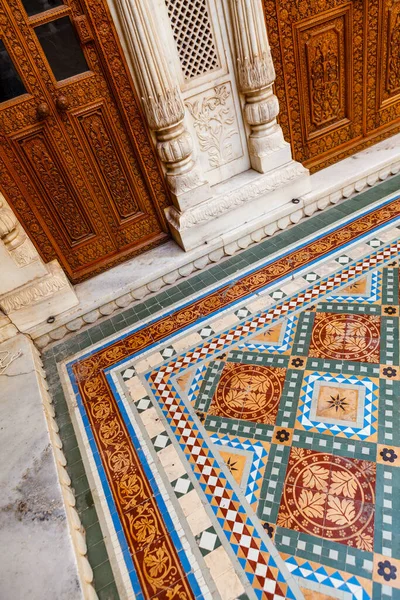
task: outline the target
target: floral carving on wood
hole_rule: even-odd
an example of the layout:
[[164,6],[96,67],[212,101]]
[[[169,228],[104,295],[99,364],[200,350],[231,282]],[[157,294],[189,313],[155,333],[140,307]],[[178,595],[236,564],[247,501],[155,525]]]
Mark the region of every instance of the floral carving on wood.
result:
[[[265,19],[276,76],[274,92],[278,98],[280,107],[279,120],[285,139],[291,143],[294,158],[302,163],[313,171],[323,168],[396,133],[400,128],[398,122],[400,85],[398,27],[397,14],[400,8],[398,0],[276,0],[263,0]],[[335,128],[331,122],[324,133],[312,122],[312,127],[306,122],[310,117],[310,110],[307,104],[311,99],[309,75],[309,65],[304,65],[299,44],[302,31],[325,32],[333,25],[340,32],[339,75],[341,79],[341,109],[335,121],[344,120]],[[362,92],[365,67],[368,71],[365,94]],[[339,20],[343,20],[343,30],[338,29]],[[307,134],[316,132],[312,139],[307,138]]]
[[337,49],[333,47],[331,36],[319,41],[314,51],[314,55],[310,66],[311,100],[311,115],[312,120],[315,125],[320,125],[327,121],[338,117],[340,108],[339,58],[337,53]]
[[227,86],[223,84],[215,87],[211,96],[206,96],[200,101],[199,99],[192,102],[186,101],[185,104],[194,120],[193,123],[197,136],[201,150],[207,153],[209,164],[211,168],[217,168],[229,162],[235,158],[232,139],[235,135],[239,135],[236,125],[236,119],[232,108],[228,103],[231,93]]
[[387,83],[388,92],[391,94],[399,91],[400,87],[400,8],[394,18],[390,19],[391,21],[389,32],[388,47]]

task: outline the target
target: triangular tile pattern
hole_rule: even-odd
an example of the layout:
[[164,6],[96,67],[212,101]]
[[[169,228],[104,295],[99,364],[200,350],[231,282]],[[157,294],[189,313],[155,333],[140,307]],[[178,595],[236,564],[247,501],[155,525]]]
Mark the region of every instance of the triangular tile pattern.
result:
[[[160,398],[164,413],[190,463],[195,474],[226,536],[237,555],[258,597],[289,597],[290,591],[281,576],[264,538],[253,524],[253,520],[243,507],[235,491],[225,477],[213,453],[207,444],[195,421],[170,381],[171,375],[184,371],[199,362],[206,361],[240,343],[244,343],[253,334],[286,315],[291,315],[301,307],[315,306],[317,302],[327,301],[326,294],[330,294],[335,307],[328,310],[344,313],[338,305],[341,299],[353,301],[344,295],[335,294],[335,290],[348,284],[364,274],[374,273],[368,305],[382,302],[381,292],[382,273],[376,270],[398,254],[400,247],[399,241],[380,248],[367,257],[352,264],[347,260],[339,261],[344,267],[335,274],[319,280],[306,290],[288,298],[276,306],[245,319],[235,327],[207,341],[203,345],[177,357],[175,361],[149,374],[148,379],[156,397]],[[373,365],[351,364],[356,373],[336,374],[324,371],[331,366],[331,360],[322,358],[323,376],[336,385],[363,386],[365,390],[365,401],[362,428],[357,429],[346,426],[325,423],[315,427],[316,431],[323,430],[319,435],[327,436],[325,445],[322,438],[318,442],[321,448],[325,446],[332,452],[332,440],[341,434],[346,438],[356,437],[354,444],[346,447],[350,453],[358,452],[356,444],[377,435],[378,387],[368,368]],[[354,598],[369,598],[368,593],[355,575],[349,578],[347,572],[328,573],[322,565],[316,570],[309,570],[315,580],[350,592]],[[310,392],[307,381],[300,390],[303,395],[303,415],[309,419]],[[289,567],[294,560],[292,571],[296,571],[297,565],[296,558],[292,557],[286,562]],[[307,566],[297,573],[308,578]],[[392,377],[385,360],[386,378]],[[299,443],[299,434],[293,437],[295,445]],[[358,305],[359,313],[364,314],[364,308]],[[332,549],[332,556],[339,555],[338,551]],[[361,548],[360,557],[368,554]],[[359,451],[363,452],[361,445]]]
[[[202,345],[178,357],[158,370],[156,380],[149,381],[156,398],[169,420],[172,433],[178,438],[182,451],[190,462],[194,474],[208,498],[210,505],[245,572],[256,596],[271,598],[293,597],[291,577],[262,528],[234,483],[231,487],[225,476],[225,470],[208,445],[207,437],[201,425],[204,412],[197,420],[190,405],[182,402],[171,378],[179,373],[183,374],[203,360],[208,361],[221,355],[259,329],[290,315],[298,309],[307,308],[310,312],[326,293],[333,294],[346,283],[394,258],[398,250],[398,244],[392,244],[351,265],[348,255],[342,263],[350,266],[301,293],[286,297],[293,292],[287,289],[278,290],[284,300],[270,310],[265,310],[207,341]],[[284,442],[272,443],[269,457],[273,457],[277,466],[285,463],[291,444],[302,444],[306,447],[316,445],[323,454],[339,452],[360,461],[356,453],[367,454],[370,461],[376,459],[376,443],[333,437],[336,441],[327,449],[327,436],[293,429],[295,417],[292,396],[289,401],[282,396],[284,403],[282,414],[278,414],[276,427],[267,432],[261,430],[261,435],[268,433],[268,440],[285,425],[290,437]],[[206,298],[206,303],[210,300],[214,308],[210,311],[201,298],[199,306],[208,315],[245,296],[250,290],[253,294],[280,278],[279,273],[287,274],[284,255],[253,273],[247,274],[217,298],[218,293]],[[130,332],[114,352],[107,349],[102,355],[102,368],[110,368],[119,360],[127,360],[143,350],[150,341],[156,341],[168,338],[167,329],[159,322],[141,328],[143,333]],[[389,414],[391,398],[396,395],[395,384],[400,378],[396,368],[398,359],[389,334],[386,341],[380,376],[380,388],[385,390],[384,405],[385,413]],[[391,429],[385,424],[384,430],[378,428],[379,435],[383,435],[385,444],[391,434],[392,447],[379,446],[383,476],[387,485],[383,486],[383,499],[392,507],[396,497],[389,484],[392,474],[385,461],[399,454],[396,425]],[[379,582],[378,576],[391,579],[395,564],[388,536],[383,536],[377,549],[381,554],[374,569],[374,582]],[[310,256],[320,255],[321,247],[317,242],[314,249],[311,243],[292,253],[296,258],[296,268],[304,268]],[[369,215],[366,222],[355,219],[346,224],[346,240],[349,233],[354,238],[371,229],[378,221],[370,220]],[[361,568],[356,560],[355,549],[347,547],[346,564],[355,564],[361,577],[365,577],[366,564],[372,562],[364,558]],[[298,536],[298,548],[302,543],[307,552],[323,550],[321,542],[313,544],[311,550],[309,539],[302,539]],[[283,474],[279,467],[274,475],[275,492],[271,492],[271,498],[276,500]],[[328,251],[344,241],[341,232],[337,236],[336,232],[329,238]],[[275,533],[275,539],[279,548],[279,538],[290,544],[291,530]],[[393,212],[381,209],[383,222],[393,219]],[[340,555],[338,548],[329,548],[329,557],[335,561]],[[387,305],[397,302],[388,295],[382,301]],[[158,447],[157,451],[169,453],[167,445]],[[113,392],[116,396],[123,391],[117,385]],[[323,360],[323,368],[330,368],[329,361]],[[193,310],[190,317],[192,324],[196,316]],[[298,364],[297,376],[301,374],[302,365]],[[390,557],[394,564],[386,565],[389,560],[384,557]],[[167,315],[165,319],[170,326],[171,317]],[[301,352],[297,352],[299,361],[303,360]],[[288,361],[288,356],[283,356],[278,359]],[[358,364],[354,374],[359,375]],[[77,367],[76,374],[80,377],[80,371]],[[286,390],[288,398],[292,390]],[[318,363],[313,369],[320,369]],[[180,328],[173,327],[174,333]],[[366,368],[366,375],[371,375]],[[260,352],[258,358],[263,358]]]
[[221,435],[215,434],[209,438],[216,447],[220,446],[247,451],[252,453],[252,458],[249,468],[249,472],[244,492],[246,499],[255,511],[256,510],[264,472],[267,460],[269,444],[264,443],[256,440],[249,440],[245,438],[234,437],[227,435]]

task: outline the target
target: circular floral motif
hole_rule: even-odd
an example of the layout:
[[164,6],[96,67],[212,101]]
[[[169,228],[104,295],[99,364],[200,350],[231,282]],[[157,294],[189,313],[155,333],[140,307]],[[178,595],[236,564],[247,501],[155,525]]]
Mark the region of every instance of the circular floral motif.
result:
[[379,317],[368,315],[356,315],[325,313],[317,313],[314,322],[310,347],[310,356],[322,357],[379,363],[380,329],[380,322]]
[[280,442],[285,442],[289,440],[290,434],[288,431],[284,430],[278,430],[275,435],[276,439]]
[[380,453],[381,458],[382,456],[383,461],[392,463],[396,460],[398,456],[397,455],[393,449],[384,448]]
[[385,376],[390,378],[395,377],[397,373],[396,369],[395,369],[391,367],[387,367],[382,370],[382,371]]
[[373,536],[374,516],[373,505],[375,501],[375,464],[367,461],[345,459],[341,457],[292,447],[277,523],[279,526],[300,531],[356,547],[371,552],[373,548]]
[[396,314],[396,308],[392,306],[389,306],[384,308],[384,313],[388,315],[392,315]]
[[385,560],[385,561],[378,562],[378,574],[383,577],[385,581],[389,582],[392,578],[393,580],[397,579],[397,570],[396,566],[392,565],[389,560]]
[[282,394],[286,372],[284,368],[279,368],[233,363],[227,363],[224,367],[211,405],[209,413],[216,415],[263,423],[274,424],[278,409],[280,398]]

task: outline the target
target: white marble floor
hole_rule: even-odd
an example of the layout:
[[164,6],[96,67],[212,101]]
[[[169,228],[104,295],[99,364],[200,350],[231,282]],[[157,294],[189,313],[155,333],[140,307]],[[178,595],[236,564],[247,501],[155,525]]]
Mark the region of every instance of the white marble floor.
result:
[[68,528],[64,506],[47,429],[38,382],[39,375],[31,342],[22,334],[0,344],[0,358],[21,353],[5,370],[0,368],[0,454],[1,458],[0,481],[0,599],[7,600],[77,600],[82,597],[77,568]]

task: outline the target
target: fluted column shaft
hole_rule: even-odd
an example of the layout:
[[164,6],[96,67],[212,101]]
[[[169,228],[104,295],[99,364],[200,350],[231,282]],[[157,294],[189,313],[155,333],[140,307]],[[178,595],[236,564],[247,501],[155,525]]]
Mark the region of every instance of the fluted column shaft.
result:
[[166,176],[174,204],[178,210],[182,211],[212,196],[207,182],[204,178],[192,155],[193,148],[191,135],[184,126],[185,109],[178,85],[171,72],[161,48],[148,0],[116,0],[115,4],[118,8],[118,12],[128,48],[133,64],[145,112],[149,126],[155,134],[157,142],[157,152],[166,169]]
[[261,0],[230,0],[231,11],[234,31],[239,87],[244,96],[246,101],[244,109],[245,118],[250,128],[248,142],[251,164],[252,168],[261,173],[265,173],[291,160],[290,146],[284,140],[281,128],[278,124],[276,118],[279,112],[279,105],[277,97],[273,93],[272,86],[275,79],[275,72],[267,36]]

